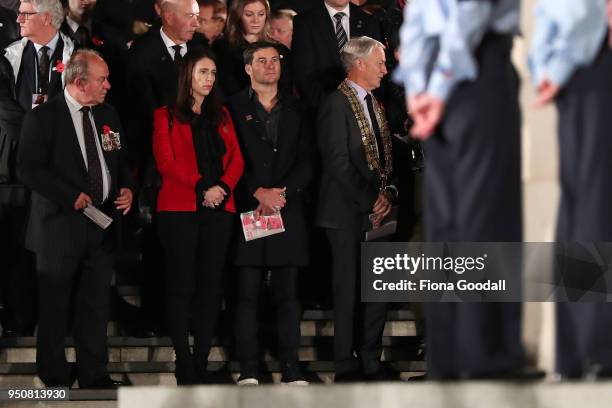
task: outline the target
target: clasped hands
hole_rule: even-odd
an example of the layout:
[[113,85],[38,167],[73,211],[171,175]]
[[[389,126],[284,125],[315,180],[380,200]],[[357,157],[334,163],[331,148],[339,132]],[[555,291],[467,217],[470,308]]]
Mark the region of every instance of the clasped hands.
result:
[[203,206],[210,208],[215,208],[221,204],[224,200],[227,194],[225,190],[221,187],[217,185],[215,185],[204,191],[204,197]]
[[[130,211],[133,199],[133,195],[132,191],[128,188],[122,188],[119,190],[119,194],[114,202],[118,210],[122,210],[123,215],[125,215]],[[75,201],[73,208],[77,211],[84,210],[88,204],[93,204],[93,201],[89,195],[85,193],[81,192]]]
[[255,211],[256,219],[261,215],[271,215],[278,212],[283,208],[284,208],[287,202],[285,194],[286,194],[287,187],[279,188],[267,188],[259,187],[253,195],[258,200],[259,204]]
[[423,141],[429,138],[434,132],[441,120],[444,112],[445,105],[444,101],[430,94],[424,93],[408,97],[407,106],[409,115],[412,117],[414,123],[410,131],[412,138]]

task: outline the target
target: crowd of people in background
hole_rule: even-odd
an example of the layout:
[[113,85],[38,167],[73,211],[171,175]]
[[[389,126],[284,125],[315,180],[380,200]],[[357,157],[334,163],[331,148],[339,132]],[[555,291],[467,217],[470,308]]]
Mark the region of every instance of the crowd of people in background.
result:
[[[522,241],[520,178],[520,113],[517,77],[509,57],[519,21],[519,0],[300,0],[26,0],[0,2],[0,217],[2,336],[31,336],[37,330],[37,368],[46,386],[71,386],[77,378],[81,387],[112,388],[121,385],[106,372],[106,324],[111,310],[121,308],[127,334],[138,336],[170,336],[176,356],[176,381],[180,385],[216,382],[205,367],[223,303],[231,318],[236,357],[240,362],[239,385],[257,385],[260,379],[258,332],[262,320],[257,311],[265,282],[272,294],[283,383],[309,384],[298,360],[301,308],[334,308],[335,381],[378,381],[396,378],[380,363],[387,304],[360,302],[359,249],[366,230],[379,226],[395,206],[399,208],[398,231],[387,240],[472,241]],[[606,168],[612,144],[603,136],[607,123],[601,110],[583,108],[582,102],[604,107],[609,94],[589,92],[600,82],[605,83],[609,56],[606,0],[539,0],[537,44],[531,57],[541,104],[556,100],[562,116],[561,139],[573,148],[562,149],[563,196],[559,224],[559,240],[609,240],[612,227]],[[520,304],[440,304],[428,305],[426,314],[428,377],[436,379],[477,378],[528,378],[520,337]],[[577,327],[609,313],[608,307],[560,307],[560,373],[570,378],[612,374],[609,346],[601,346],[602,333]],[[125,304],[110,283],[131,250],[142,255],[129,268],[139,279],[140,308]],[[250,241],[243,233],[239,214],[252,211],[259,217],[282,215],[285,232]],[[425,144],[424,235],[419,232],[419,144],[406,138],[408,134]],[[66,361],[63,344],[71,322],[77,357],[75,373]],[[590,143],[577,142],[585,134]]]

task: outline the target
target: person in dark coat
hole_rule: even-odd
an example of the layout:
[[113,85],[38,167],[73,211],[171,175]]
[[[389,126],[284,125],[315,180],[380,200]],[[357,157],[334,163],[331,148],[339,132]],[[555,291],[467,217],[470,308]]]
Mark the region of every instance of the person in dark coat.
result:
[[29,209],[30,191],[17,178],[15,172],[16,159],[23,116],[32,109],[35,103],[61,94],[63,90],[63,79],[62,68],[67,62],[75,47],[71,39],[58,31],[63,18],[63,11],[59,1],[47,1],[44,5],[39,2],[21,1],[20,12],[17,18],[23,38],[13,42],[6,47],[0,66],[0,236],[0,256],[6,267],[2,269],[1,285],[3,289],[4,310],[2,318],[4,335],[32,335],[35,326],[37,302],[33,254],[24,248],[24,237]]
[[382,337],[386,316],[386,303],[361,303],[359,294],[360,284],[359,256],[361,243],[370,224],[367,220],[372,217],[371,226],[378,226],[391,210],[391,206],[398,194],[393,177],[392,142],[384,110],[381,104],[372,94],[386,74],[384,45],[368,36],[349,40],[342,52],[342,59],[348,76],[336,90],[326,98],[320,108],[317,122],[318,128],[318,141],[323,167],[323,174],[317,208],[316,225],[324,229],[331,247],[334,313],[334,340],[335,382],[342,382],[383,379],[384,371],[381,367]]
[[[131,209],[134,183],[127,161],[127,150],[118,116],[113,108],[103,102],[109,87],[107,66],[99,54],[91,50],[82,50],[74,54],[66,68],[66,87],[64,93],[30,111],[24,119],[17,164],[18,176],[32,191],[32,203],[26,236],[26,247],[36,253],[40,303],[36,361],[38,374],[47,387],[70,387],[74,379],[65,356],[64,343],[71,315],[76,353],[77,376],[80,388],[115,388],[123,383],[110,379],[107,368],[108,354],[106,343],[110,285],[114,267],[114,256],[122,218]],[[114,221],[105,227],[93,222],[82,212],[93,205]]]
[[275,299],[282,378],[283,383],[305,384],[298,362],[300,307],[297,298],[297,287],[298,269],[308,263],[307,237],[302,198],[312,176],[310,158],[309,127],[297,102],[291,95],[283,93],[278,86],[280,75],[280,56],[274,44],[266,42],[255,42],[247,48],[244,55],[247,72],[251,79],[251,85],[231,99],[231,109],[245,161],[245,172],[237,190],[237,205],[240,212],[256,210],[258,214],[267,215],[278,213],[282,216],[285,232],[247,242],[243,235],[238,239],[235,263],[239,268],[239,285],[236,315],[236,346],[241,365],[240,385],[258,383],[257,307],[262,280],[267,271],[271,269],[271,283]]
[[0,6],[0,48],[3,48],[11,42],[19,38],[19,27],[16,21],[16,16],[15,12],[7,8]]

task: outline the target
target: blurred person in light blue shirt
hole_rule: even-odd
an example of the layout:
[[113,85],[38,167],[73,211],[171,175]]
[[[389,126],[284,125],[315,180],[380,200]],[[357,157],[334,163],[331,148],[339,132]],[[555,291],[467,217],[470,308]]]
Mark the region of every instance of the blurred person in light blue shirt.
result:
[[[556,240],[567,254],[572,254],[587,242],[612,242],[612,189],[609,184],[612,171],[612,144],[609,108],[612,104],[612,52],[610,48],[609,21],[612,1],[604,0],[539,0],[535,9],[536,26],[529,60],[531,70],[538,94],[535,106],[542,106],[554,101],[558,112],[558,125],[561,198],[558,214]],[[557,299],[556,372],[563,378],[612,378],[612,306],[605,302],[609,289],[599,284],[604,278],[598,264],[582,260],[578,267],[572,262],[573,254],[557,260],[558,281],[568,290],[557,292],[567,298]],[[591,301],[599,298],[602,303],[579,302],[587,297]],[[609,264],[609,259],[603,256],[603,265]]]
[[533,38],[529,58],[529,66],[538,91],[537,105],[541,106],[552,101],[561,88],[565,86],[576,69],[590,65],[594,60],[601,47],[608,30],[608,23],[606,11],[606,0],[539,0],[535,8],[536,29]]
[[[425,141],[424,220],[425,240],[429,242],[520,242],[522,238],[522,220],[520,162],[520,139],[521,117],[518,98],[518,77],[511,61],[513,39],[519,32],[519,0],[414,0],[409,3],[401,33],[400,67],[394,75],[406,88],[409,112],[414,121],[412,136]],[[433,379],[457,379],[524,378],[524,355],[521,342],[521,305],[517,303],[445,303],[439,302],[426,305],[427,377]]]
[[415,121],[412,132],[414,137],[423,140],[430,136],[443,115],[445,104],[453,90],[461,81],[473,81],[478,76],[478,65],[474,56],[474,51],[488,31],[503,34],[518,34],[519,13],[519,0],[413,0],[405,10],[405,21],[400,32],[402,51],[400,55],[400,68],[395,74],[395,79],[404,83],[408,97],[408,107]]

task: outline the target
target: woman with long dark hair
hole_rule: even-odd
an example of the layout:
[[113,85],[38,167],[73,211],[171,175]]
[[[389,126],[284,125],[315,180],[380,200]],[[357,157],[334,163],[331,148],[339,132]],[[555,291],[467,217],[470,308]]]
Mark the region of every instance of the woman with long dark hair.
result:
[[[154,115],[153,149],[158,170],[162,177],[162,185],[158,195],[157,208],[158,230],[165,253],[167,270],[167,324],[176,355],[176,378],[179,385],[207,382],[206,364],[219,311],[222,292],[222,273],[232,229],[232,215],[235,211],[233,190],[242,174],[244,165],[231,118],[215,95],[216,61],[210,50],[202,48],[192,48],[185,56],[179,69],[178,94],[174,106],[158,108]],[[193,354],[190,349],[188,338],[190,326],[194,334]]]
[[[268,0],[233,0],[230,5],[224,37],[213,43],[212,47],[218,57],[219,77],[219,84],[224,96],[229,97],[234,95],[250,85],[250,79],[246,73],[243,53],[249,44],[261,41],[273,41],[270,36],[270,17],[271,13]],[[286,92],[291,92],[292,82],[290,73],[290,49],[279,43],[277,48],[281,57],[281,74],[280,85]]]

